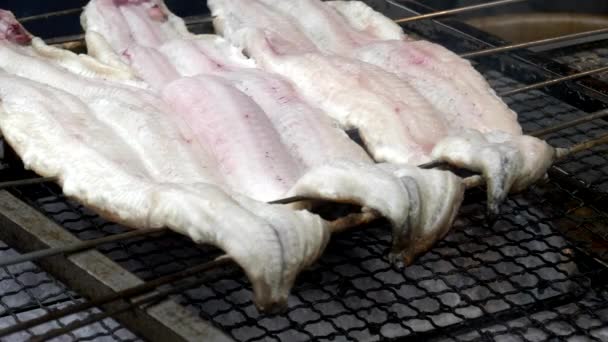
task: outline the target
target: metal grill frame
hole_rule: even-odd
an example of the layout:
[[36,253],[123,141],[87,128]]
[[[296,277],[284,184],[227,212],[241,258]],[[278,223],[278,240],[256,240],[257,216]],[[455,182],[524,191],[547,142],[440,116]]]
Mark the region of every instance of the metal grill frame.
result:
[[[141,281],[121,267],[97,251],[90,251],[67,257],[53,257],[40,262],[43,267],[68,285],[89,298],[94,298],[102,293],[132,286]],[[23,252],[68,243],[77,238],[10,193],[2,191],[0,195],[0,238]],[[197,340],[204,336],[209,339],[221,339],[226,337],[171,299],[152,310],[140,310],[136,313],[120,315],[117,319],[150,339]],[[495,69],[524,84],[533,83],[574,72],[571,68],[550,60],[550,52],[538,53],[523,50],[478,58],[480,64]],[[507,44],[498,39],[457,21],[442,20],[415,23],[403,25],[404,29],[432,41],[448,42],[444,46],[456,52],[466,52]],[[607,84],[588,79],[580,82],[572,82],[551,87],[545,92],[573,106],[588,112],[604,109],[608,105]],[[411,334],[399,340],[448,339],[477,330],[481,326],[513,318],[509,315],[499,316],[463,322],[457,326],[437,327],[427,332]],[[597,198],[601,193],[570,177],[568,173],[557,167],[551,171],[552,183],[562,191],[589,199],[597,206],[592,209],[603,213],[608,211]],[[597,251],[583,244],[575,255],[580,264],[591,269],[607,269],[601,258],[606,256],[604,248]],[[417,1],[411,1],[407,4],[413,11],[391,7],[391,13],[397,17],[404,17],[413,14],[431,12]],[[545,303],[549,308],[571,302],[572,298],[559,298],[554,301]],[[590,281],[602,283],[603,272],[588,271]],[[389,5],[382,0],[367,1],[380,10],[386,10]],[[581,239],[579,228],[573,228],[578,232],[570,237]],[[481,196],[468,196],[468,200],[479,200]],[[516,307],[520,313],[532,308]],[[547,201],[548,205],[559,206],[559,202]],[[491,332],[480,338],[495,337]],[[522,333],[515,330],[516,335]]]

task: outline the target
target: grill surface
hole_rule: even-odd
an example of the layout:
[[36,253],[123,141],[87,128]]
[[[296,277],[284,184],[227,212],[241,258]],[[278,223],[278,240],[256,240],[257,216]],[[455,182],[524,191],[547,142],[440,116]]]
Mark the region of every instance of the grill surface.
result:
[[[300,276],[289,300],[289,309],[280,315],[259,314],[251,302],[252,294],[247,280],[238,272],[217,271],[207,285],[179,294],[175,299],[237,340],[243,341],[370,340],[439,340],[444,341],[501,340],[507,341],[588,340],[608,340],[608,291],[604,261],[608,261],[608,233],[603,199],[608,191],[608,147],[604,146],[577,155],[552,171],[550,180],[508,200],[503,207],[503,214],[493,225],[484,221],[485,195],[479,191],[469,193],[454,228],[448,236],[413,265],[403,270],[391,266],[385,257],[390,243],[389,228],[375,226],[335,236],[324,255],[315,267]],[[217,252],[173,233],[158,237],[133,239],[103,246],[99,250],[145,281],[209,260]],[[39,308],[59,299],[63,305],[82,299],[30,263],[1,273],[0,325],[11,324],[21,310],[36,315]],[[12,188],[11,192],[80,238],[91,239],[123,232],[124,228],[103,220],[82,206],[64,197],[54,184]],[[539,90],[511,96],[505,100],[518,113],[524,130],[531,131],[579,117],[585,113],[571,105],[579,100],[559,100]],[[608,132],[608,122],[596,121],[551,135],[548,142],[556,146],[568,146]],[[137,337],[109,320],[68,336],[72,341],[104,337],[108,340],[133,340]],[[483,59],[477,66],[498,92],[523,85],[502,73],[490,59]],[[440,43],[441,33],[426,34],[431,23],[415,24],[417,34]],[[556,59],[562,61],[568,49],[562,49]],[[0,247],[0,253],[13,253],[9,247]]]
[[[82,298],[35,265],[28,262],[0,269],[0,329],[12,325],[17,322],[31,319],[40,316],[50,310],[61,308],[84,301]],[[127,342],[128,341],[141,341],[136,336],[112,319],[106,319],[93,325],[73,331],[65,337],[72,341],[89,341],[98,340]],[[75,315],[71,315],[43,326],[11,335],[11,341],[25,340],[54,328],[63,327],[76,319],[83,319],[101,311],[94,309]],[[15,256],[17,252],[2,242],[0,242],[0,257]]]
[[[569,66],[577,70],[587,70],[603,66],[608,65],[608,49],[604,41],[604,44],[586,44],[577,48],[573,52],[573,49],[562,49],[551,52],[556,61]],[[604,74],[600,74],[595,77],[605,82],[608,81],[608,75]]]

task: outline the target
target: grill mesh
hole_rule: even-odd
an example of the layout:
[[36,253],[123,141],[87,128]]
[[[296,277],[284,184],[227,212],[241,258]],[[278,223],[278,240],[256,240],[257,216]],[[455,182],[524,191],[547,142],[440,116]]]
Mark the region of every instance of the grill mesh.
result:
[[[0,329],[41,316],[50,310],[63,308],[84,301],[79,296],[32,263],[28,262],[16,265],[0,268]],[[76,330],[63,337],[73,341],[92,341],[96,340],[119,341],[139,341],[139,339],[112,319],[106,319],[93,325]],[[68,316],[48,324],[8,336],[9,341],[23,341],[52,329],[63,327],[76,319],[85,319],[100,311],[95,309]],[[0,241],[0,257],[10,257],[19,254],[4,243]]]
[[[240,274],[218,272],[209,284],[174,297],[180,302],[236,339],[242,341],[274,340],[279,341],[329,340],[430,339],[464,341],[488,338],[525,341],[568,340],[578,337],[599,341],[608,337],[608,309],[606,285],[603,279],[605,268],[580,250],[592,251],[599,258],[605,257],[606,233],[602,226],[606,216],[591,204],[579,187],[567,187],[561,182],[551,181],[506,201],[500,218],[493,226],[484,222],[485,196],[480,190],[469,193],[452,232],[412,266],[401,270],[390,265],[385,258],[390,240],[388,227],[372,227],[336,236],[317,265],[300,276],[289,300],[289,309],[281,315],[260,315],[251,302],[252,294],[247,280]],[[203,262],[217,251],[194,244],[172,233],[161,237],[134,239],[104,246],[101,251],[145,280]],[[120,226],[104,221],[80,205],[65,199],[55,185],[21,187],[13,192],[82,239],[91,239],[124,231]],[[582,112],[537,90],[507,99],[512,108],[519,112],[525,130],[533,130],[580,116]],[[606,192],[606,147],[600,147],[559,165],[596,194]],[[608,122],[597,121],[553,135],[550,140],[556,146],[568,146],[608,131]],[[482,70],[498,91],[518,87],[517,83],[494,71]]]
[[[572,49],[562,49],[555,51],[551,51],[551,54],[554,60],[580,71],[588,70],[602,67],[607,65],[608,59],[608,48],[603,44],[589,44],[577,48],[578,51],[573,52]],[[594,76],[596,78],[603,81],[608,81],[608,73],[602,73]]]

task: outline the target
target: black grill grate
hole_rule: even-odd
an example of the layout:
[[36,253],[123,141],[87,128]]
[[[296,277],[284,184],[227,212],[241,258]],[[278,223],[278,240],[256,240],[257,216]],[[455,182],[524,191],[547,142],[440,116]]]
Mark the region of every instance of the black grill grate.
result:
[[[0,329],[41,316],[51,310],[61,308],[79,303],[84,300],[31,262],[0,268]],[[75,330],[64,337],[72,341],[96,341],[100,340],[125,342],[132,341],[140,341],[136,336],[112,319],[106,319],[90,326]],[[45,325],[7,336],[7,341],[23,341],[52,329],[63,327],[76,319],[84,319],[100,311],[95,309],[78,314],[68,316]],[[2,242],[0,242],[0,257],[14,256],[18,253]]]
[[[571,48],[561,49],[555,51],[551,51],[551,54],[554,60],[563,64],[571,67],[576,70],[582,71],[602,67],[608,64],[608,49],[605,42],[584,44],[576,48],[573,52]],[[594,77],[605,82],[608,81],[608,73],[603,73]]]

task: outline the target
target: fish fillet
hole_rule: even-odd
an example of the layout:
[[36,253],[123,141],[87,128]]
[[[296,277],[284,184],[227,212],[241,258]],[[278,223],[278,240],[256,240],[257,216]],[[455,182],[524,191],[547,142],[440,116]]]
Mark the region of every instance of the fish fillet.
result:
[[[285,207],[262,203],[227,190],[211,156],[185,139],[169,113],[160,111],[155,105],[139,106],[135,104],[143,101],[144,90],[76,74],[35,54],[35,50],[29,46],[16,44],[10,39],[10,32],[6,32],[0,41],[0,53],[4,56],[10,54],[12,59],[0,58],[0,98],[0,127],[5,138],[21,157],[25,166],[43,176],[56,177],[66,196],[72,197],[110,219],[137,228],[168,228],[191,237],[196,242],[213,244],[222,249],[243,268],[253,285],[256,304],[262,309],[271,309],[286,302],[288,293],[298,272],[315,261],[324,248],[330,233],[328,223],[313,214]],[[103,87],[107,90],[91,92],[50,78],[55,76],[76,81],[93,89]],[[17,66],[31,63],[34,59],[40,63],[31,64],[40,72],[17,75],[23,68]],[[129,91],[137,100],[125,101]],[[79,67],[88,68],[88,62],[83,62]],[[8,12],[0,12],[6,18]]]
[[[109,2],[104,0],[95,0],[88,5],[84,12],[83,21],[86,25],[87,37],[91,35],[97,39],[113,34],[108,28],[104,11],[114,13],[113,21],[122,16],[122,26],[137,31],[142,24],[129,23],[131,17],[122,15],[130,7],[129,13],[137,12],[138,21],[148,16],[145,26],[148,33],[163,31],[168,25],[148,14],[151,7],[163,10],[162,18],[171,18],[171,25],[180,29],[170,34],[156,34],[155,38],[136,39],[143,34],[133,34],[125,37],[136,37],[130,43],[121,45],[112,42],[121,41],[121,37],[108,36],[106,44],[99,44],[101,49],[114,48],[113,52],[93,51],[93,55],[108,56],[115,55],[127,64],[134,66],[137,73],[158,89],[165,81],[163,77],[157,77],[159,70],[149,70],[151,57],[140,63],[133,56],[136,49],[143,49],[142,55],[153,55],[165,59],[158,63],[158,69],[168,65],[172,79],[182,77],[160,90],[166,102],[173,102],[188,122],[197,122],[196,117],[210,115],[204,111],[197,112],[192,108],[201,108],[201,102],[208,98],[222,98],[216,106],[220,113],[235,103],[244,108],[252,106],[241,99],[244,94],[249,96],[266,114],[276,129],[289,152],[307,172],[295,182],[290,194],[357,204],[380,213],[393,223],[395,240],[394,255],[406,256],[416,249],[404,243],[411,229],[432,230],[430,222],[416,219],[417,225],[410,224],[410,215],[416,215],[418,209],[410,212],[409,208],[431,207],[445,199],[437,194],[426,195],[424,201],[410,201],[410,197],[418,199],[418,190],[403,186],[404,182],[394,176],[396,170],[385,170],[374,166],[364,151],[351,140],[320,110],[308,104],[288,81],[275,74],[254,69],[255,63],[241,55],[239,51],[218,36],[182,34],[186,25],[178,25],[178,20],[160,1],[144,1],[128,3],[115,3],[113,8],[107,6]],[[463,190],[461,182],[448,173],[438,173],[455,189]],[[206,91],[210,84],[222,84],[227,96],[217,96]],[[453,219],[451,212],[445,212],[444,225],[449,226]],[[256,9],[254,2],[242,3],[252,10]],[[453,207],[458,208],[460,202],[456,196],[452,201]],[[200,136],[210,135],[209,130],[199,129]],[[434,241],[439,235],[428,234],[427,241]],[[232,85],[243,93],[228,90],[228,85]],[[236,125],[238,117],[228,120],[231,125]],[[229,156],[240,151],[234,151],[221,154]],[[434,172],[430,172],[428,177],[439,177]],[[252,125],[249,120],[244,120],[243,124]],[[225,129],[238,136],[233,129]],[[206,123],[211,120],[201,120]]]
[[368,150],[376,161],[399,163],[421,163],[427,161],[435,141],[447,134],[447,128],[443,119],[429,103],[406,83],[394,75],[372,65],[337,56],[324,55],[317,51],[303,52],[300,46],[306,46],[310,40],[301,37],[289,36],[289,32],[273,29],[274,25],[262,26],[246,18],[250,16],[240,8],[258,2],[260,6],[256,15],[266,18],[263,22],[274,22],[281,23],[285,18],[276,11],[268,10],[262,12],[266,6],[258,1],[233,0],[227,1],[212,0],[208,2],[214,16],[218,31],[225,33],[225,37],[242,48],[255,60],[259,67],[286,77],[295,85],[298,91],[307,101],[316,105],[341,124],[343,129],[357,128]]
[[[370,207],[382,208],[384,216],[390,220],[393,228],[393,243],[389,258],[394,262],[410,265],[415,257],[427,251],[439,240],[445,236],[451,227],[462,202],[465,188],[460,178],[449,172],[434,170],[424,170],[410,165],[382,164],[378,166],[395,177],[368,183],[366,187],[353,186],[362,175],[379,180],[377,173],[378,168],[368,164],[360,165],[358,173],[353,174],[351,164],[338,162],[316,168],[301,178],[292,190],[294,194],[323,198],[329,196],[335,196],[336,191],[346,191],[348,195],[366,203],[370,203]],[[384,196],[383,193],[390,193],[399,188],[405,196],[398,198]],[[336,188],[336,182],[341,182]]]
[[[281,21],[292,23],[291,29],[281,32],[271,31],[283,40],[304,40],[303,35],[323,53],[368,63],[398,76],[401,81],[408,84],[433,106],[445,121],[447,128],[442,136],[432,135],[435,140],[426,143],[433,145],[431,154],[435,159],[446,161],[465,168],[483,173],[491,189],[488,193],[489,212],[497,213],[499,201],[504,199],[509,191],[515,191],[514,184],[531,184],[544,175],[554,156],[554,150],[543,141],[530,137],[524,137],[516,115],[497,95],[480,73],[467,61],[441,46],[425,41],[406,40],[404,36],[388,36],[378,32],[384,30],[390,32],[397,26],[387,18],[384,22],[378,19],[371,23],[363,18],[369,18],[374,11],[365,4],[358,1],[337,1],[323,2],[316,0],[281,1],[277,0],[255,0]],[[509,135],[509,139],[500,139],[507,148],[495,143],[483,144],[484,151],[492,150],[490,154],[501,157],[498,165],[495,159],[481,159],[476,155],[470,155],[476,150],[469,144],[460,151],[448,146],[457,137],[465,142],[471,129],[487,135],[491,142],[495,136]],[[209,4],[214,14],[226,17],[228,12],[234,18],[237,0],[211,0]],[[537,149],[533,153],[537,158],[537,170],[521,167],[522,161],[531,158],[524,146]],[[249,50],[268,48],[269,43],[249,38]],[[219,19],[218,25],[244,25],[236,19]],[[247,31],[245,27],[236,36],[242,37]],[[299,31],[297,36],[288,36],[293,31]],[[348,72],[340,72],[344,77],[348,76]],[[391,92],[387,86],[382,92]],[[414,128],[423,132],[421,127]],[[514,182],[504,181],[511,178]],[[276,42],[280,38],[272,38]]]
[[[522,129],[517,120],[517,114],[507,106],[491,87],[483,76],[466,60],[440,45],[425,41],[383,39],[369,43],[362,42],[354,49],[345,49],[337,44],[329,44],[322,40],[313,40],[318,47],[325,51],[355,58],[391,71],[410,84],[428,99],[446,118],[450,126],[450,134],[448,138],[438,142],[432,153],[433,157],[483,174],[488,184],[488,205],[490,213],[498,213],[500,201],[505,199],[507,193],[520,191],[544,177],[555,156],[555,150],[542,140],[522,134]],[[341,19],[333,15],[324,17],[328,21],[337,20],[350,25],[350,32],[361,30],[353,22],[365,4],[355,1],[333,1],[322,3],[316,0],[297,0],[298,4],[322,6],[329,12],[332,7]],[[347,41],[350,37],[343,35],[335,40]],[[392,23],[384,23],[388,27],[394,27]],[[262,0],[269,3],[274,0]],[[313,37],[312,33],[306,36]]]
[[[364,3],[357,1],[336,1],[324,2],[317,0],[299,0],[291,1],[269,0],[259,0],[269,7],[278,11],[299,29],[323,52],[354,58],[375,65],[395,74],[415,88],[446,116],[453,130],[465,128],[476,129],[484,133],[497,130],[512,134],[521,134],[522,130],[517,121],[517,116],[495,93],[481,74],[474,69],[470,62],[458,56],[442,46],[426,41],[405,40],[401,37],[381,38],[377,35],[372,38],[366,37],[367,31],[359,25],[353,24],[366,12],[376,12]],[[400,28],[386,17],[387,21],[379,26],[393,29]]]

